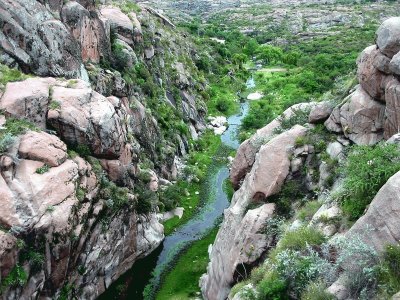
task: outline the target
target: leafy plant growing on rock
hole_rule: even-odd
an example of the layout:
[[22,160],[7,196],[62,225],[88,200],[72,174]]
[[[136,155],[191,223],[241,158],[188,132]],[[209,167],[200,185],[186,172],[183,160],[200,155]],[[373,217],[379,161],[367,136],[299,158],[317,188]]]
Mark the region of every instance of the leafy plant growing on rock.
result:
[[400,151],[396,145],[381,143],[373,147],[367,146],[353,146],[348,157],[347,164],[341,169],[345,176],[344,191],[341,197],[343,211],[348,214],[351,219],[355,220],[359,218],[363,213],[381,187],[385,184],[390,177],[400,170]]

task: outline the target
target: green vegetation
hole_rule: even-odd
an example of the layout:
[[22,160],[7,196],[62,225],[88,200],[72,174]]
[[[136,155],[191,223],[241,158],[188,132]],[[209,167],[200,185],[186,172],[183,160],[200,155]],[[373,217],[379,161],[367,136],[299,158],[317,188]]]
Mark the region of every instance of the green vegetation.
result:
[[28,277],[28,276],[23,267],[17,264],[10,272],[1,282],[0,288],[0,292],[4,291],[6,288],[11,287],[16,287],[25,285],[27,281]]
[[327,292],[326,291],[327,286],[322,282],[312,282],[312,283],[307,286],[307,287],[301,295],[301,300],[335,300],[335,297]]
[[38,170],[37,168],[35,172],[38,174],[43,174],[49,171],[50,170],[50,166],[46,164],[44,164],[44,165],[38,168]]
[[302,221],[309,222],[313,216],[318,210],[321,206],[322,205],[320,202],[316,201],[309,201],[311,202],[307,202],[297,213],[298,218]]
[[171,201],[176,206],[180,206],[184,208],[184,213],[181,219],[175,217],[169,220],[164,223],[164,229],[166,235],[170,234],[174,229],[190,220],[197,209],[199,205],[201,205],[200,197],[207,198],[209,197],[205,190],[207,187],[207,179],[211,178],[212,170],[212,165],[215,156],[221,147],[221,141],[219,136],[215,136],[211,131],[208,131],[197,141],[193,145],[193,151],[191,151],[187,160],[187,167],[185,172],[191,174],[191,177],[198,179],[190,182],[184,179],[177,182],[176,187],[172,187],[160,195],[165,200],[161,200],[167,208],[172,208]]
[[198,281],[201,275],[206,272],[208,261],[208,253],[207,251],[209,244],[212,244],[218,231],[218,227],[216,227],[202,239],[193,243],[183,254],[181,254],[176,264],[171,272],[166,275],[161,288],[156,297],[157,300],[169,300],[188,299],[191,297],[195,297],[197,292],[200,292]]
[[287,231],[280,240],[277,246],[273,251],[275,255],[284,250],[293,250],[298,251],[306,249],[309,246],[317,246],[322,244],[326,239],[324,235],[319,231],[311,227],[302,227],[291,231]]
[[372,200],[381,187],[386,183],[389,178],[400,170],[400,152],[397,146],[384,143],[381,143],[374,146],[353,146],[350,151],[346,165],[342,167],[341,171],[345,177],[343,192],[338,197],[341,201],[344,212],[353,220],[358,219],[364,212],[367,206]]
[[25,79],[29,77],[28,76],[23,74],[23,73],[16,69],[10,68],[2,64],[0,64],[0,88],[1,90],[3,85],[4,86],[9,82],[20,81]]
[[387,245],[383,254],[381,263],[379,267],[378,274],[378,290],[380,295],[380,299],[389,299],[393,294],[397,293],[400,289],[400,245]]

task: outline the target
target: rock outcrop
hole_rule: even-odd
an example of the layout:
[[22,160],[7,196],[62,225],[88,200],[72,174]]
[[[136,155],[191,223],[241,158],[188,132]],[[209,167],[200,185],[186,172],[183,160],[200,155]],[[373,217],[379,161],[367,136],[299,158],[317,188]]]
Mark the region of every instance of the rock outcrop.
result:
[[387,139],[399,132],[400,124],[400,120],[398,114],[400,82],[397,77],[398,54],[400,50],[399,42],[400,34],[398,26],[400,18],[390,18],[381,25],[377,32],[377,45],[373,45],[366,48],[360,55],[357,61],[358,67],[357,75],[360,85],[354,93],[345,100],[345,102],[336,107],[325,124],[328,129],[334,132],[342,132],[351,140],[357,144],[366,145],[371,145],[375,144],[384,138]]
[[[246,265],[248,266],[255,262],[265,252],[272,246],[273,237],[261,233],[265,226],[265,222],[274,215],[275,205],[267,202],[269,197],[279,192],[290,170],[290,154],[297,138],[304,136],[307,130],[301,126],[297,125],[291,129],[273,138],[267,143],[261,146],[250,171],[246,176],[240,189],[236,191],[232,199],[230,207],[224,212],[224,219],[210,253],[210,262],[207,268],[207,274],[203,275],[200,281],[203,296],[207,299],[225,299],[229,292],[230,288],[235,282],[235,273]],[[248,208],[257,203],[262,205],[256,209]]]
[[312,102],[310,103],[302,103],[294,105],[286,110],[283,114],[275,119],[264,127],[258,130],[252,137],[241,144],[232,163],[230,173],[230,179],[235,189],[238,189],[242,181],[254,163],[256,155],[263,144],[267,143],[275,134],[276,130],[280,127],[282,119],[290,119],[292,116],[300,111],[307,111],[313,108],[317,103]]
[[400,188],[400,172],[392,176],[380,190],[372,201],[367,211],[351,228],[346,234],[348,237],[355,236],[360,237],[367,244],[374,247],[379,252],[383,251],[386,244],[397,244],[400,239],[399,221],[400,217],[400,196],[399,192]]
[[[0,86],[0,197],[0,242],[1,290],[3,299],[21,299],[71,297],[82,299],[95,299],[132,266],[135,261],[151,253],[164,239],[163,228],[157,217],[156,204],[141,194],[148,189],[155,196],[161,181],[176,179],[178,156],[187,154],[190,135],[197,137],[205,127],[206,106],[203,99],[206,82],[199,83],[196,78],[201,75],[194,63],[198,56],[190,39],[182,36],[167,18],[148,7],[127,13],[122,2],[105,6],[94,0],[62,1],[56,0],[7,0],[0,3],[0,63],[32,75],[23,81],[7,82]],[[144,167],[150,175],[149,183],[139,176]],[[18,284],[7,284],[16,273],[20,276]],[[141,209],[141,201],[148,201]]]

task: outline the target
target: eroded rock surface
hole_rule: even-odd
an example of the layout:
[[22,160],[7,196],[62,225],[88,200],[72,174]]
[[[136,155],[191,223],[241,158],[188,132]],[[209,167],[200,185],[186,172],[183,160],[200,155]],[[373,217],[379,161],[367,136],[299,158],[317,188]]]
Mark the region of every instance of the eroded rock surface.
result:
[[[275,209],[275,204],[268,204],[268,197],[278,193],[289,173],[290,167],[290,161],[289,156],[297,138],[305,135],[307,128],[297,125],[291,129],[273,138],[267,143],[261,146],[250,171],[245,178],[242,185],[235,193],[232,199],[230,207],[224,212],[224,219],[210,253],[210,262],[207,268],[207,274],[203,275],[200,281],[203,296],[210,300],[226,298],[235,279],[235,270],[242,264],[253,264],[271,245],[272,237],[260,233],[267,219],[272,217]],[[251,203],[262,203],[267,202],[254,210],[246,210]]]

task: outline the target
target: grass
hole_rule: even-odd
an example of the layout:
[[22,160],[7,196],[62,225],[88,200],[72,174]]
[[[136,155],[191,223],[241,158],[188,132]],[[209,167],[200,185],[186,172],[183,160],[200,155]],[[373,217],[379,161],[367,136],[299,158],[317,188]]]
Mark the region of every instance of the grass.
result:
[[298,218],[302,221],[310,221],[314,215],[322,205],[320,202],[316,201],[311,201],[309,202],[308,202],[299,210],[297,214]]
[[199,291],[198,281],[201,275],[206,272],[208,261],[208,246],[214,242],[216,235],[218,231],[218,227],[216,227],[207,235],[202,239],[193,243],[188,249],[188,250],[181,255],[174,268],[165,278],[161,288],[156,297],[157,300],[165,300],[163,299],[174,300],[187,299],[194,298]]
[[25,79],[29,77],[18,70],[10,68],[2,64],[0,64],[0,87],[3,86],[4,86],[9,82],[20,81]]
[[311,246],[320,245],[325,242],[326,238],[320,231],[311,227],[302,227],[291,231],[287,231],[283,237],[282,237],[277,246],[271,253],[271,257],[273,257],[280,252],[287,249],[296,251],[300,251],[306,249],[309,244]]

